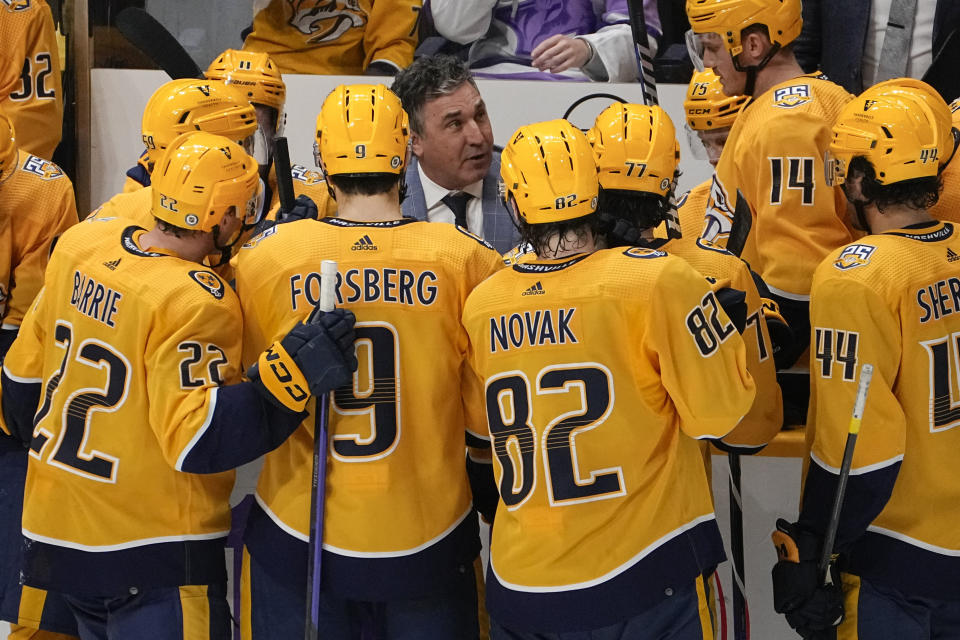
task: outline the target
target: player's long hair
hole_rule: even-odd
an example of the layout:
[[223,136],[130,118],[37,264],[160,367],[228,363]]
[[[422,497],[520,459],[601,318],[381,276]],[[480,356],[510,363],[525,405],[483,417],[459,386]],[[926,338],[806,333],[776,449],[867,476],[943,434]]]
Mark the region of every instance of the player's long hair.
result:
[[850,163],[848,174],[853,176],[862,175],[861,192],[865,198],[876,206],[882,214],[884,209],[892,205],[904,205],[916,209],[927,209],[933,206],[938,202],[942,188],[942,180],[940,176],[934,176],[910,179],[888,184],[882,184],[877,181],[875,168],[865,156],[855,156]]
[[583,217],[557,222],[538,224],[529,224],[521,220],[517,224],[522,241],[530,244],[539,258],[549,258],[561,251],[576,250],[586,243],[590,234],[595,240],[599,236],[600,228],[600,220],[598,215],[592,214]]
[[607,247],[636,245],[641,238],[642,231],[655,228],[665,219],[669,208],[669,199],[652,193],[623,190],[609,190],[600,188],[598,211],[600,222],[600,232],[606,239]]

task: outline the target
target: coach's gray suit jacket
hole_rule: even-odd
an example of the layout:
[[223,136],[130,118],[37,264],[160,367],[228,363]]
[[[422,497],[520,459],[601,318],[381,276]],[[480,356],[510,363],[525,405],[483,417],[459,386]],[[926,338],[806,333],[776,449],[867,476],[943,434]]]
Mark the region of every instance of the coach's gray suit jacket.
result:
[[[498,188],[500,165],[500,149],[495,147],[490,168],[483,181],[482,200],[483,222],[483,238],[499,252],[504,253],[513,248],[519,241],[519,236],[509,214],[498,195]],[[426,203],[419,175],[417,158],[413,156],[406,172],[407,195],[402,204],[403,215],[426,221]]]

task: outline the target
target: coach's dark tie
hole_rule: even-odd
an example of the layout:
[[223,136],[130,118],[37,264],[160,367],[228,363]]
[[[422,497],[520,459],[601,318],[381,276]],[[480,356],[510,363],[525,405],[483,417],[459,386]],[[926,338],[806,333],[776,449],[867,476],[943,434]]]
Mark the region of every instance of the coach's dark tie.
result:
[[462,192],[451,193],[443,197],[441,201],[454,213],[455,220],[455,224],[466,229],[468,228],[466,213],[468,203],[473,196],[471,194]]

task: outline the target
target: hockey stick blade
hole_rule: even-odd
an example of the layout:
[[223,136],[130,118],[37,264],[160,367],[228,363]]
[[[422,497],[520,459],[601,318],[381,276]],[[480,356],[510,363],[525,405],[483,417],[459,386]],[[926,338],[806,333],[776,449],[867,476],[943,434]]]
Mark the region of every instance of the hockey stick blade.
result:
[[741,255],[744,248],[752,226],[752,213],[748,203],[742,192],[738,188],[737,193],[737,197],[733,219],[726,246],[726,250],[739,257]]
[[288,212],[292,210],[295,205],[295,198],[287,140],[285,137],[276,137],[274,140],[275,144],[274,149],[274,166],[277,182],[278,195],[281,207],[284,211]]
[[116,16],[116,26],[124,37],[173,79],[190,78],[204,78],[203,72],[182,46],[165,27],[143,9],[135,7],[127,7]]
[[922,80],[932,86],[938,91],[945,101],[949,103],[960,96],[960,75],[956,68],[957,61],[960,61],[960,30],[954,30],[949,34],[944,44],[936,54],[933,59],[930,66],[924,74]]

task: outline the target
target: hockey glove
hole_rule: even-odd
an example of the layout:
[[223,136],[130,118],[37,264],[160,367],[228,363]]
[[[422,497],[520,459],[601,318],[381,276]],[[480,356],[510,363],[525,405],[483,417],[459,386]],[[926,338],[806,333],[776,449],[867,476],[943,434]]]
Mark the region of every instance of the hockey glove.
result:
[[738,333],[742,334],[746,327],[747,313],[746,295],[744,291],[730,287],[723,287],[716,292],[716,298],[722,308],[737,329]]
[[355,317],[350,310],[336,309],[326,313],[315,311],[305,323],[299,323],[280,341],[274,343],[261,354],[258,361],[247,371],[247,376],[268,399],[285,409],[295,412],[304,411],[310,396],[323,394],[349,382],[358,365],[353,345]]
[[844,618],[843,595],[840,585],[840,576],[835,564],[831,563],[829,569],[829,577],[825,585],[817,567],[822,545],[822,537],[801,529],[797,524],[778,518],[777,528],[772,537],[779,559],[772,571],[774,603],[775,611],[784,614],[788,624],[806,640],[831,640],[836,638],[836,627]]
[[281,224],[294,221],[306,219],[318,220],[318,208],[311,198],[305,195],[298,196],[292,209],[288,212],[282,208],[277,212],[277,223]]
[[799,355],[794,353],[796,345],[793,333],[789,325],[781,314],[777,301],[767,298],[762,298],[762,312],[765,319],[772,344],[776,370],[781,370],[790,367]]

